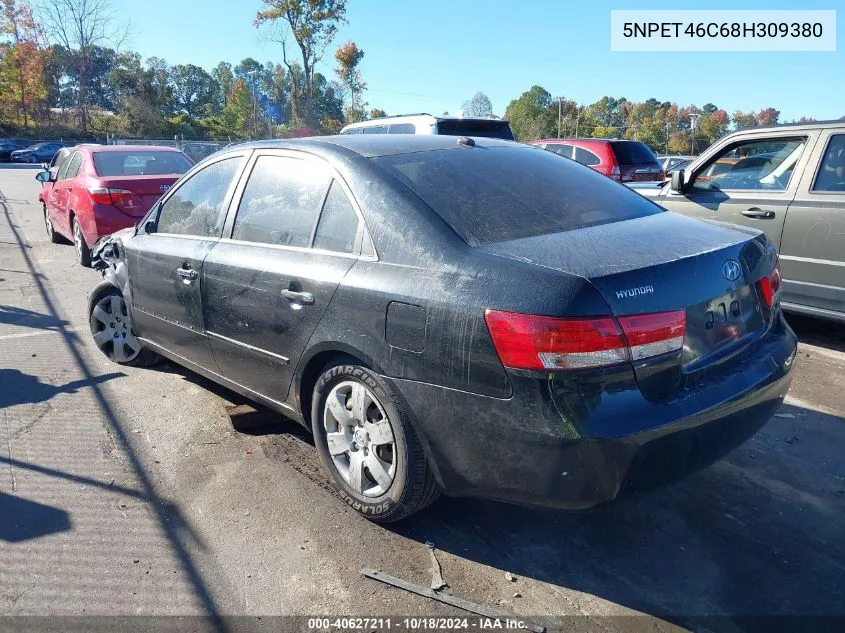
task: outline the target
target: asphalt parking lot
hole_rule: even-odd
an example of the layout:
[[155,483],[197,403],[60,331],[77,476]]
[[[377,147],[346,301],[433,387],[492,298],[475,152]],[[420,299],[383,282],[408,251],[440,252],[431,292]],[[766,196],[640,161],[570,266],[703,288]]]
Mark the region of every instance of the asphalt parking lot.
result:
[[[460,499],[443,499],[421,514],[393,527],[374,526],[346,507],[331,491],[307,434],[295,423],[267,415],[234,427],[226,409],[243,399],[171,363],[148,369],[121,368],[100,355],[87,333],[87,296],[100,274],[73,264],[73,246],[50,244],[45,235],[34,168],[0,168],[0,573],[0,615],[208,615],[212,616],[337,615],[384,616],[461,614],[457,610],[361,577],[358,571],[365,566],[427,586],[430,580],[428,541],[433,543],[451,594],[565,630],[774,630],[780,624],[817,630],[845,623],[845,327],[812,319],[789,318],[802,343],[789,398],[775,418],[751,440],[722,461],[676,485],[590,512],[568,513]],[[745,619],[792,615],[803,620]],[[224,631],[227,620],[211,620]]]

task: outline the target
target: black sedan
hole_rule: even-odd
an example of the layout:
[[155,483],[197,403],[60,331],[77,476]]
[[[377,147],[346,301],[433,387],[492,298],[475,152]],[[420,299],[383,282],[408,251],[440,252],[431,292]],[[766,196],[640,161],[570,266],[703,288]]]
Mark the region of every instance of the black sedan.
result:
[[758,430],[781,404],[790,382],[797,339],[780,314],[777,253],[763,234],[672,214],[588,168],[540,149],[495,139],[433,136],[351,135],[242,145],[219,152],[188,171],[137,226],[98,242],[94,257],[105,278],[90,296],[90,323],[95,344],[118,364],[145,365],[163,356],[299,421],[313,432],[319,456],[343,499],[365,516],[382,522],[401,519],[429,504],[441,493],[581,509],[679,477],[720,457]]
[[11,160],[14,162],[35,163],[50,162],[55,155],[64,145],[58,142],[42,142],[11,152]]
[[0,162],[9,162],[11,159],[11,154],[16,151],[27,147],[31,145],[31,141],[26,139],[12,138],[7,138],[3,139],[0,139]]

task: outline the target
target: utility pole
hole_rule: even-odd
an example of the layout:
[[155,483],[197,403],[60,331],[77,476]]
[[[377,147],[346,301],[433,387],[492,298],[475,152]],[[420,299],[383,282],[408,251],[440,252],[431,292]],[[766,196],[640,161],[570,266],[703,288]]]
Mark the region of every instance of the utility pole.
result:
[[666,154],[669,155],[669,133],[670,125],[669,120],[667,115],[666,124]]
[[248,71],[248,75],[252,76],[253,107],[253,138],[255,139],[257,135],[257,117],[256,100],[257,102],[256,93],[256,83],[255,76],[258,72],[258,70]]
[[581,106],[579,105],[576,109],[577,114],[576,119],[575,138],[577,139],[579,136],[579,124],[580,120]]
[[557,138],[561,138],[561,127],[562,105],[562,97],[559,97],[558,100],[559,109],[558,124],[558,131]]
[[697,113],[690,114],[691,126],[691,154],[695,155],[695,130],[697,121],[700,115]]

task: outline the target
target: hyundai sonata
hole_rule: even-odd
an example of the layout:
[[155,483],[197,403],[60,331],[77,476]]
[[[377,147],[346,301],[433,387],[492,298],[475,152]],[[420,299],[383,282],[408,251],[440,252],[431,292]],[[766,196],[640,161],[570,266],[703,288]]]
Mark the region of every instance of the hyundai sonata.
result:
[[797,340],[780,313],[777,253],[762,233],[672,214],[587,167],[540,149],[496,139],[401,135],[351,135],[240,145],[214,155],[191,169],[136,226],[98,243],[94,256],[105,277],[90,297],[90,323],[95,344],[118,364],[145,365],[163,356],[302,423],[314,433],[317,450],[341,497],[365,516],[378,521],[400,520],[430,503],[441,493],[582,509],[677,478],[722,456],[757,431],[781,404],[789,385]]

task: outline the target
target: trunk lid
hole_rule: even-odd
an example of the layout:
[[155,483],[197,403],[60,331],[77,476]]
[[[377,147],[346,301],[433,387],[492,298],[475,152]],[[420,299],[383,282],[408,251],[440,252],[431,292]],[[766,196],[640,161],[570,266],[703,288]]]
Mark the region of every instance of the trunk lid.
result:
[[95,186],[109,189],[129,191],[136,196],[126,198],[125,204],[115,205],[120,211],[132,217],[139,218],[144,216],[155,203],[179,178],[179,174],[164,175],[98,177]]
[[[669,211],[631,220],[477,247],[493,254],[528,262],[586,278],[600,291],[614,316],[686,310],[686,329],[683,350],[670,359],[659,359],[660,370],[673,368],[685,373],[693,373],[732,355],[760,336],[767,328],[769,315],[761,304],[755,283],[773,271],[777,254],[763,234],[752,229],[692,219]],[[634,365],[638,380],[655,375],[655,361],[646,360]]]

